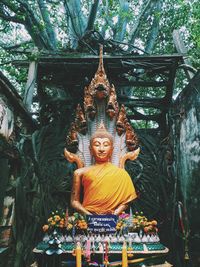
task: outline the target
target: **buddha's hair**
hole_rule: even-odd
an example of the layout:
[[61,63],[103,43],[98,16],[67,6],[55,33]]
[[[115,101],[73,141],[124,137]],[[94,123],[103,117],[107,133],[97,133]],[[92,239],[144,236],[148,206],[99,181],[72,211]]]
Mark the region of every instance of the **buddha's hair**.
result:
[[91,145],[93,141],[96,138],[108,138],[111,142],[113,145],[113,137],[106,129],[102,121],[99,126],[95,132],[91,137],[90,142]]

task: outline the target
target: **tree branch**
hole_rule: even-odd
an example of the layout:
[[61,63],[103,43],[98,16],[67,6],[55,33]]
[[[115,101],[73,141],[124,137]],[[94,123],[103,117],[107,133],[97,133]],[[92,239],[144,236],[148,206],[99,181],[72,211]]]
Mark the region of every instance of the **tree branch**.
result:
[[67,0],[64,0],[64,4],[65,12],[67,23],[69,25],[68,30],[69,28],[69,35],[72,36],[73,36],[72,47],[75,48],[76,48],[78,44],[78,40],[80,39],[79,33],[77,31],[76,26],[72,18],[71,19],[71,15],[67,2]]
[[73,26],[74,33],[76,34],[78,38],[81,38],[84,34],[84,32],[86,28],[86,24],[84,16],[82,12],[81,7],[80,0],[64,0],[64,6],[70,18],[72,26]]
[[93,28],[96,17],[99,3],[99,0],[94,0],[93,4],[92,4],[89,16],[87,25],[86,30],[86,31],[90,31],[94,29]]
[[46,41],[49,38],[44,38],[46,37],[42,35],[44,34],[39,31],[37,25],[36,27],[33,21],[31,16],[26,16],[25,24],[24,25],[26,29],[32,38],[32,39],[37,47],[40,49],[51,49]]
[[11,21],[15,23],[24,24],[24,21],[23,20],[18,18],[17,16],[13,16],[7,15],[6,14],[1,11],[3,10],[0,10],[0,17],[5,20],[11,22]]
[[29,64],[28,79],[25,88],[24,97],[23,101],[28,110],[31,111],[31,107],[33,99],[34,89],[36,79],[37,75],[37,63],[34,61]]
[[[22,0],[15,0],[18,5],[18,6],[13,4],[11,1],[7,0],[0,0],[2,1],[4,6],[1,7],[0,12],[0,17],[1,17],[7,21],[10,21],[23,24],[35,43],[38,48],[42,49],[44,48],[50,50],[54,50],[54,48],[48,35],[45,28],[43,27],[42,26],[39,20],[29,4],[26,1]],[[16,16],[9,16],[11,15],[5,13],[3,8],[5,7],[9,9],[16,14],[14,15]]]
[[[147,54],[144,50],[138,47],[133,45],[133,44],[125,42],[121,42],[116,40],[110,39],[108,42],[112,44],[116,44],[115,45],[117,44],[127,46],[131,48],[132,51],[134,49],[140,51]],[[126,50],[125,52],[127,53]],[[128,50],[130,50],[129,48]]]
[[9,0],[1,0],[1,4],[2,3],[13,12],[16,13],[19,11],[19,7],[18,7],[13,4],[14,3]]
[[0,27],[0,32],[5,32],[6,30],[6,28],[7,30],[9,26],[8,25],[7,23],[6,25],[1,28]]
[[41,12],[42,17],[46,27],[45,27],[51,43],[54,49],[56,49],[57,45],[57,43],[54,29],[53,28],[50,20],[48,11],[47,10],[46,3],[42,0],[37,0],[38,2],[39,7]]
[[[4,4],[0,6],[0,17],[7,21],[11,21],[17,23],[23,24],[24,22],[23,18],[19,15],[16,14],[17,13],[19,14],[19,9],[8,1],[2,0],[2,4]],[[5,7],[7,7],[10,11],[16,13],[12,16],[8,13],[9,12],[5,10]]]
[[50,50],[54,50],[54,48],[48,35],[45,28],[42,26],[39,20],[36,16],[31,7],[26,1],[22,0],[17,0],[21,5],[24,10],[25,16],[26,14],[26,24],[24,24],[27,30],[32,37],[34,41],[39,48],[42,49],[44,48]]
[[131,119],[147,120],[151,120],[159,122],[161,118],[162,114],[163,113],[153,114],[147,114],[145,115],[139,112],[133,108],[130,108],[133,113],[134,114],[127,115],[128,118]]
[[0,43],[0,46],[4,49],[8,51],[19,48],[24,45],[29,44],[33,43],[32,42],[31,39],[30,41],[26,41],[15,45],[11,45],[5,46],[5,45]]
[[151,30],[148,35],[147,40],[147,44],[145,48],[145,52],[150,54],[152,51],[154,47],[156,40],[157,37],[159,32],[160,13],[162,8],[162,1],[158,0],[157,1],[155,8],[153,22]]
[[103,25],[101,32],[101,34],[104,38],[105,37],[105,33],[107,25],[109,26],[114,34],[112,35],[114,35],[116,31],[116,27],[115,26],[112,22],[108,17],[105,17],[105,21],[107,22]]
[[138,18],[138,19],[134,25],[133,29],[132,30],[131,36],[130,43],[134,43],[136,37],[139,30],[139,28],[141,24],[145,14],[148,10],[149,13],[149,8],[152,1],[153,0],[148,0],[148,1],[144,7]]
[[104,5],[100,5],[100,6],[105,13],[104,18],[106,22],[107,23],[104,23],[103,27],[102,25],[101,34],[104,38],[105,37],[105,33],[107,25],[109,25],[111,28],[112,30],[113,26],[111,22],[113,20],[109,19],[111,20],[108,19],[109,15],[108,11],[109,9],[109,5],[108,0],[105,0],[106,4]]
[[46,0],[46,2],[53,4],[59,4],[60,2],[60,0]]
[[127,23],[128,23],[128,17],[129,3],[127,1],[121,0],[120,1],[120,16],[118,16],[118,20],[114,37],[112,38],[118,41],[123,41],[123,40],[125,36]]
[[38,23],[38,21],[35,16],[35,14],[31,7],[26,1],[22,0],[17,0],[17,3],[18,1],[21,5],[24,11],[28,12],[31,16],[32,17],[34,18],[36,23]]

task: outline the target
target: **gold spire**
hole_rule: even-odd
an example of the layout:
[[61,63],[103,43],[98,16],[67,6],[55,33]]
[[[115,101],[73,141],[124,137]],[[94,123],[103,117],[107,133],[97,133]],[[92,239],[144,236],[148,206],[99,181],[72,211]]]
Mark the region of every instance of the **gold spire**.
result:
[[101,120],[101,121],[98,127],[97,126],[97,131],[95,132],[104,132],[108,133],[108,132],[104,124],[103,120]]
[[107,130],[102,120],[99,126],[98,126],[96,131],[95,132],[91,137],[90,143],[91,142],[93,141],[93,139],[98,138],[108,138],[113,144],[113,137]]
[[106,75],[103,63],[103,47],[101,44],[100,48],[99,63],[98,68],[95,74],[95,75],[87,89],[88,89],[88,92],[93,96],[98,99],[103,99],[107,97],[110,93],[111,87]]
[[96,74],[97,72],[100,76],[105,75],[107,78],[105,71],[103,63],[103,45],[100,45],[100,50],[99,59],[99,63],[98,68]]

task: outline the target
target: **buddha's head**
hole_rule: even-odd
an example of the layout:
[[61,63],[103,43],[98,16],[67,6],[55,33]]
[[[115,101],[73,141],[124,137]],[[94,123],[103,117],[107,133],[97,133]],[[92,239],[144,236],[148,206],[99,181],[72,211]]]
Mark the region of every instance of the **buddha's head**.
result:
[[107,131],[103,123],[101,123],[97,130],[92,136],[90,140],[90,150],[91,154],[94,158],[96,163],[104,163],[110,161],[112,155],[113,149],[113,138],[111,134]]

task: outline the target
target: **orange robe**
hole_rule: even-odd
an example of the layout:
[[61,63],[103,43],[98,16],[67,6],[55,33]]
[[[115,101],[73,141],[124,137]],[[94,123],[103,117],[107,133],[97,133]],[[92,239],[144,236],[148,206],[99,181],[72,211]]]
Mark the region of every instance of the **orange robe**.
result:
[[126,204],[133,200],[137,197],[134,186],[130,177],[128,173],[123,169],[119,168],[114,165],[110,163],[102,164],[92,166],[82,177],[82,183],[84,190],[84,196],[82,205],[86,209],[92,213],[97,214],[106,214],[113,213],[117,207],[121,204]]

